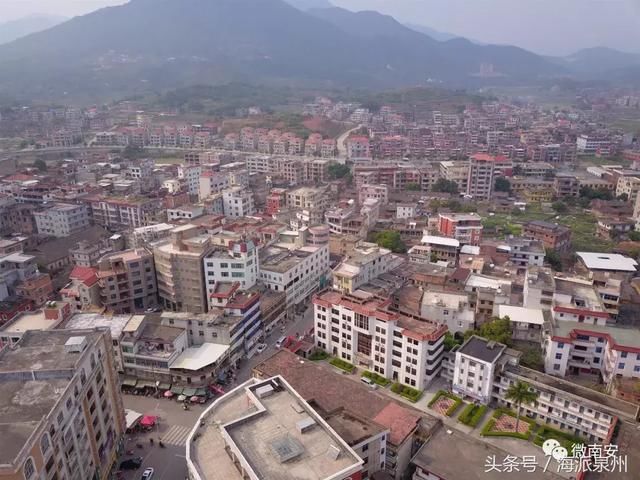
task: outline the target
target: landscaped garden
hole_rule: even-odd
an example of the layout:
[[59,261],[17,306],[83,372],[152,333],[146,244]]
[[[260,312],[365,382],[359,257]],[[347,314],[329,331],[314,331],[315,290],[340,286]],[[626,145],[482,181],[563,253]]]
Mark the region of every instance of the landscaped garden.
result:
[[489,408],[485,405],[468,404],[458,418],[458,421],[468,426],[472,427],[476,427],[482,419],[488,409]]
[[533,441],[535,445],[541,446],[548,439],[554,439],[560,442],[564,448],[566,448],[569,453],[571,453],[575,444],[586,444],[588,443],[579,437],[570,434],[544,425],[539,428]]
[[391,388],[391,391],[402,396],[403,397],[414,403],[418,401],[422,397],[423,392],[421,391],[399,383],[394,383]]
[[374,383],[383,387],[387,387],[391,382],[391,381],[380,375],[374,372],[369,371],[365,371],[361,376],[369,379],[374,382]]
[[434,397],[429,403],[429,407],[438,413],[451,417],[462,403],[462,399],[453,394],[447,392],[443,390],[439,390]]
[[497,408],[494,413],[493,416],[484,426],[481,433],[484,436],[501,436],[517,438],[528,440],[537,426],[537,424],[531,419],[521,416],[518,422],[516,413],[504,408]]
[[352,373],[355,369],[355,365],[338,358],[333,358],[328,362],[332,365],[339,369],[344,371],[348,373]]

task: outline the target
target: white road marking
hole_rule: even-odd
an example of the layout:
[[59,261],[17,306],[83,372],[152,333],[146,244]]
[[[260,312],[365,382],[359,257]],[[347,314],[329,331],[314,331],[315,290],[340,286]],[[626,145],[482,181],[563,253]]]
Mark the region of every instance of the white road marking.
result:
[[161,440],[163,443],[170,444],[178,446],[182,446],[186,444],[187,438],[192,428],[182,426],[174,425],[165,433]]

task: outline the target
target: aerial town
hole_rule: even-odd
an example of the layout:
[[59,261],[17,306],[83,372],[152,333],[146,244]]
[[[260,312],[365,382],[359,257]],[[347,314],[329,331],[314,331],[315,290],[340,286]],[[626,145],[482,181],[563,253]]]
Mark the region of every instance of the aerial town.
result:
[[[516,480],[634,480],[640,470],[640,130],[640,88],[557,85],[534,95],[507,88],[447,90],[440,83],[367,93],[306,87],[302,95],[257,92],[235,83],[221,96],[189,90],[158,97],[137,95],[106,101],[5,101],[0,77],[0,480]],[[100,59],[100,70],[136,62],[113,53]],[[482,62],[478,76],[495,81],[501,66]]]

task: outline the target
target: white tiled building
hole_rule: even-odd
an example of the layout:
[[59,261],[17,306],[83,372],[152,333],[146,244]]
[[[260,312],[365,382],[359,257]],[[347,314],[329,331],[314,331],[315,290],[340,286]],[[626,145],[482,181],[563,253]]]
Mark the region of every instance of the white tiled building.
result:
[[326,283],[329,272],[329,253],[328,244],[315,246],[305,246],[295,250],[278,247],[270,247],[265,249],[260,261],[259,278],[270,289],[276,291],[285,291],[287,295],[287,305],[291,306],[300,303],[306,299],[323,284]]
[[347,295],[336,291],[328,291],[314,297],[314,329],[316,346],[340,358],[390,379],[418,389],[424,389],[439,372],[444,348],[444,337],[447,327],[424,319],[418,319],[389,310],[384,302],[370,294]]
[[89,215],[86,206],[82,205],[64,204],[60,203],[52,206],[42,211],[33,213],[36,223],[38,233],[58,237],[65,237],[89,227]]
[[235,187],[223,191],[223,208],[225,216],[235,218],[253,215],[255,212],[253,193],[248,189],[241,187]]
[[254,286],[257,282],[259,271],[259,260],[257,248],[251,239],[246,241],[231,242],[226,246],[217,248],[204,258],[204,271],[208,294],[213,293],[216,283],[223,282],[240,282],[241,289],[245,290]]
[[198,195],[200,188],[200,178],[202,171],[202,167],[199,165],[179,165],[178,168],[178,178],[185,183],[187,192],[191,195]]

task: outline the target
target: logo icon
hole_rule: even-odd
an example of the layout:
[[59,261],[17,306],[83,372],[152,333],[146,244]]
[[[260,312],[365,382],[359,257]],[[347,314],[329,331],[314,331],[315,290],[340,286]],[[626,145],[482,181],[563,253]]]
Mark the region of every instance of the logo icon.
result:
[[561,462],[563,459],[567,458],[569,453],[566,448],[561,446],[560,442],[555,439],[548,439],[543,443],[542,448],[545,456],[554,458],[557,462]]

